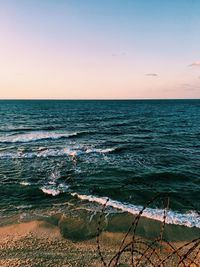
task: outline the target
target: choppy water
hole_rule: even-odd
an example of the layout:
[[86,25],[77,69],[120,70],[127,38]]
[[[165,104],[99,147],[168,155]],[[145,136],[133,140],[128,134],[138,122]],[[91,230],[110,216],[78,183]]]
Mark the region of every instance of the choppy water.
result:
[[[110,206],[133,213],[137,212],[153,195],[157,191],[171,193],[177,200],[170,203],[170,208],[168,222],[183,225],[200,227],[200,221],[196,209],[200,208],[200,100],[183,100],[161,101],[0,101],[0,208],[1,215],[21,209],[26,210],[47,207],[68,201],[77,196],[83,201],[88,200],[90,204],[94,202],[105,203],[105,197],[110,197]],[[146,211],[145,216],[150,218],[159,219],[161,215],[161,207],[155,205]],[[179,198],[181,197],[193,203],[194,208]]]

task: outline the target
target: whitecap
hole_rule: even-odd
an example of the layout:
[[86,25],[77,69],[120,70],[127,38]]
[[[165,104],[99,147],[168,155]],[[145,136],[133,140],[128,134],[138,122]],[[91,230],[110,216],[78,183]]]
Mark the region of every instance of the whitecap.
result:
[[0,157],[5,158],[11,158],[15,159],[24,158],[32,158],[39,157],[37,158],[55,157],[64,156],[66,155],[73,159],[75,159],[79,156],[86,154],[94,154],[92,153],[103,154],[109,153],[116,150],[114,149],[116,148],[95,149],[97,148],[89,149],[89,148],[85,150],[80,148],[79,149],[73,148],[69,148],[65,147],[67,148],[56,149],[46,148],[39,149],[36,151],[28,152],[24,152],[23,150],[15,152],[3,152],[5,151],[0,152]]
[[50,195],[55,196],[59,195],[61,192],[57,189],[46,187],[41,187],[40,189],[46,194]]
[[63,191],[61,192],[65,192],[69,189],[69,185],[67,185],[63,183],[62,183],[58,185],[59,190]]
[[15,207],[18,209],[24,209],[31,208],[33,206],[31,205],[22,205]]
[[[168,210],[167,214],[166,223],[168,224],[172,224],[185,226],[190,227],[195,227],[200,228],[200,217],[197,213],[196,211],[190,211],[186,213],[180,213],[177,211]],[[134,215],[137,215],[143,208],[143,206],[138,206],[131,204],[127,203],[123,203],[115,200],[109,199],[108,203],[107,201],[107,206],[109,206],[115,209],[130,213]],[[163,221],[163,217],[164,211],[165,210],[161,209],[146,208],[143,213],[142,216],[148,218],[160,221]],[[75,196],[82,200],[86,200],[90,202],[95,202],[100,204],[103,205],[106,203],[107,197],[99,197],[88,195],[80,195],[76,193],[71,193],[72,196]]]
[[41,140],[48,139],[53,139],[66,138],[78,135],[78,133],[76,132],[62,132],[30,132],[25,134],[9,135],[1,136],[0,138],[0,142],[5,143],[5,142],[7,143],[28,142]]
[[116,150],[116,148],[108,148],[104,149],[102,149],[101,148],[100,153],[108,153],[112,152]]
[[52,185],[51,181],[50,180],[51,185],[44,186],[40,188],[45,194],[50,194],[48,195],[56,196],[60,194],[61,193],[67,192],[69,187],[69,186],[63,183],[56,185],[58,186]]
[[26,181],[22,181],[21,183],[20,181],[20,185],[27,186],[31,185],[32,184]]
[[98,153],[102,154],[109,153],[115,151],[115,148],[111,148],[99,149],[93,148],[95,149],[88,149],[87,148],[86,153]]

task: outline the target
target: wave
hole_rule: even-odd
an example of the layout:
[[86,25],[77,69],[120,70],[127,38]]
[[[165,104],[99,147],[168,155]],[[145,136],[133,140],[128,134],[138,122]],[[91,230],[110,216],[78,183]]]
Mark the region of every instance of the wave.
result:
[[[200,228],[200,218],[197,212],[193,211],[183,214],[176,211],[169,210],[167,213],[166,223],[168,224],[172,224],[186,226],[192,228],[190,227],[195,227]],[[143,206],[137,206],[132,204],[124,203],[114,200],[109,199],[107,206],[109,206],[118,210],[136,215],[143,209]],[[142,216],[148,218],[160,221],[162,222],[163,220],[164,209],[160,209],[146,208],[144,211]],[[88,195],[80,195],[76,193],[71,193],[72,196],[75,196],[82,200],[86,200],[90,202],[95,202],[99,204],[103,205],[106,203],[107,197],[99,197]]]
[[31,205],[20,205],[15,208],[19,209],[28,209],[34,207]]
[[0,148],[0,151],[8,151],[6,150],[11,149],[15,148],[15,146],[12,146],[8,147]]
[[17,127],[1,127],[0,130],[0,132],[14,132],[29,131],[34,131],[34,129],[33,128],[23,127],[15,128]]
[[40,188],[43,192],[44,193],[49,195],[56,196],[60,194],[61,193],[67,192],[67,191],[69,187],[69,186],[63,183],[59,184],[56,188],[56,186],[48,185],[40,187]]
[[57,189],[43,187],[39,188],[46,194],[53,195],[51,196],[56,196],[60,194],[61,192]]
[[56,125],[57,126],[48,125],[50,126],[37,127],[34,125],[33,125],[29,127],[18,127],[8,126],[0,127],[0,132],[6,133],[5,132],[16,134],[20,132],[22,133],[23,132],[34,132],[38,131],[36,132],[47,131],[54,131],[62,128],[62,126],[60,126],[60,127]]
[[38,151],[28,152],[24,152],[20,150],[16,152],[10,152],[4,151],[0,152],[0,158],[11,158],[15,159],[26,158],[34,158],[38,157],[40,158],[53,157],[66,156],[66,155],[70,157],[75,158],[81,155],[86,154],[91,154],[95,153],[100,154],[105,154],[110,153],[116,150],[116,148],[107,148],[103,149],[87,148],[88,149],[80,148],[79,149],[73,148],[54,149],[50,149],[43,147],[41,147],[36,150]]
[[24,181],[23,181],[19,183],[21,184],[20,185],[24,186],[28,186],[32,184],[31,183]]
[[101,149],[97,149],[93,148],[95,149],[88,149],[84,152],[89,153],[98,153],[103,154],[112,152],[116,150],[116,148],[111,148]]
[[2,137],[0,137],[0,142],[3,143],[22,143],[35,141],[49,139],[53,139],[68,138],[74,136],[76,136],[80,133],[76,132],[69,133],[49,132],[29,132],[31,133],[22,134],[10,135],[6,135]]

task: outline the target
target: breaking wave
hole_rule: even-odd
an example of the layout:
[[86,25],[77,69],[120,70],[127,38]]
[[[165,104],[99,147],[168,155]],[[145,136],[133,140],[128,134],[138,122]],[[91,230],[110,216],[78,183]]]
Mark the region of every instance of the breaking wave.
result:
[[78,135],[78,132],[67,133],[51,132],[32,132],[24,134],[9,135],[1,136],[0,138],[0,142],[3,143],[22,143],[36,141],[48,139],[54,139],[67,138]]
[[46,194],[54,196],[56,196],[60,194],[60,191],[57,189],[50,188],[44,187],[39,188]]
[[[167,213],[166,223],[168,224],[172,224],[186,226],[192,228],[190,227],[195,227],[200,228],[200,216],[195,211],[191,211],[183,214],[176,211],[169,210]],[[143,206],[139,206],[131,204],[119,202],[119,201],[109,199],[107,206],[109,206],[116,209],[136,215],[143,209]],[[148,218],[160,221],[162,222],[163,220],[163,215],[164,211],[165,210],[161,209],[146,208],[143,213],[142,216]],[[82,200],[86,200],[90,202],[95,202],[99,204],[104,205],[106,201],[109,198],[105,197],[99,197],[88,195],[80,195],[76,193],[71,193],[72,196],[75,196]]]
[[58,194],[62,193],[67,192],[67,191],[69,187],[68,185],[62,183],[57,186],[58,187],[51,185],[46,185],[39,188],[41,189],[43,193],[54,196],[60,195]]
[[20,185],[24,186],[28,186],[32,184],[26,181],[22,181],[21,183],[20,181]]
[[47,148],[43,147],[45,148],[40,148],[36,151],[30,152],[24,152],[20,150],[16,152],[10,152],[4,151],[0,152],[0,158],[11,158],[15,159],[22,158],[33,158],[37,157],[41,158],[50,157],[67,156],[66,155],[70,157],[77,157],[84,154],[94,154],[92,153],[101,154],[105,154],[113,152],[117,148],[94,149],[96,148],[90,149],[91,148],[86,149],[82,148],[77,149],[75,148],[51,149]]

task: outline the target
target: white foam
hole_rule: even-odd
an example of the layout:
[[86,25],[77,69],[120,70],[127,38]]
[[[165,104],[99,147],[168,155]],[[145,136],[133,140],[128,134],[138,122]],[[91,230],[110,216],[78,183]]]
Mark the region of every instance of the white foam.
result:
[[19,183],[24,186],[28,186],[31,185],[29,182],[23,181]]
[[62,183],[58,185],[59,190],[63,192],[67,192],[69,188],[69,186],[63,183]]
[[18,158],[18,155],[16,153],[6,152],[2,152],[4,153],[0,153],[0,157],[3,158]]
[[57,189],[46,187],[41,187],[40,189],[46,194],[53,195],[51,196],[56,196],[60,194],[61,192]]
[[50,181],[49,184],[49,185],[41,187],[40,189],[46,194],[53,195],[51,196],[56,196],[60,194],[60,193],[67,192],[69,187],[69,186],[63,183],[57,185],[57,186]]
[[0,142],[8,142],[12,143],[21,142],[27,142],[40,140],[47,139],[57,139],[65,137],[67,138],[68,137],[75,136],[79,133],[75,132],[71,133],[67,132],[68,133],[64,132],[62,133],[56,132],[31,132],[24,134],[10,135],[6,135],[2,137],[0,137]]
[[24,209],[31,208],[33,206],[31,205],[21,205],[16,207],[18,208],[16,209]]
[[114,149],[116,148],[112,148],[100,149],[92,148],[94,149],[90,148],[86,150],[86,153],[98,153],[102,154],[109,153],[116,150]]
[[107,148],[105,149],[101,149],[101,153],[108,153],[112,152],[116,150],[116,148]]
[[5,148],[0,148],[0,151],[5,151],[9,149],[16,148],[13,146],[9,146],[11,147],[6,146]]
[[[183,214],[176,211],[169,210],[167,213],[167,217],[166,222],[168,224],[173,224],[185,226],[190,227],[195,227],[200,228],[200,217],[195,211],[191,211],[187,213]],[[116,209],[136,215],[143,209],[143,206],[138,206],[131,204],[125,203],[121,203],[121,202],[109,199],[107,206],[109,206]],[[164,210],[160,209],[146,208],[143,213],[142,216],[148,218],[160,221],[163,221],[163,216]],[[95,202],[100,204],[103,205],[106,203],[107,197],[99,197],[88,195],[80,195],[76,193],[71,193],[72,196],[75,196],[82,200],[86,200],[91,202]]]
[[0,153],[0,157],[5,158],[11,158],[15,159],[20,158],[32,158],[37,157],[41,158],[50,157],[64,156],[66,155],[72,158],[72,159],[76,158],[81,155],[86,154],[94,153],[103,154],[111,152],[115,150],[115,148],[95,149],[89,149],[85,150],[80,148],[78,149],[74,148],[53,149],[43,148],[41,150],[41,148],[36,151],[30,152],[19,151],[15,152],[2,152]]

